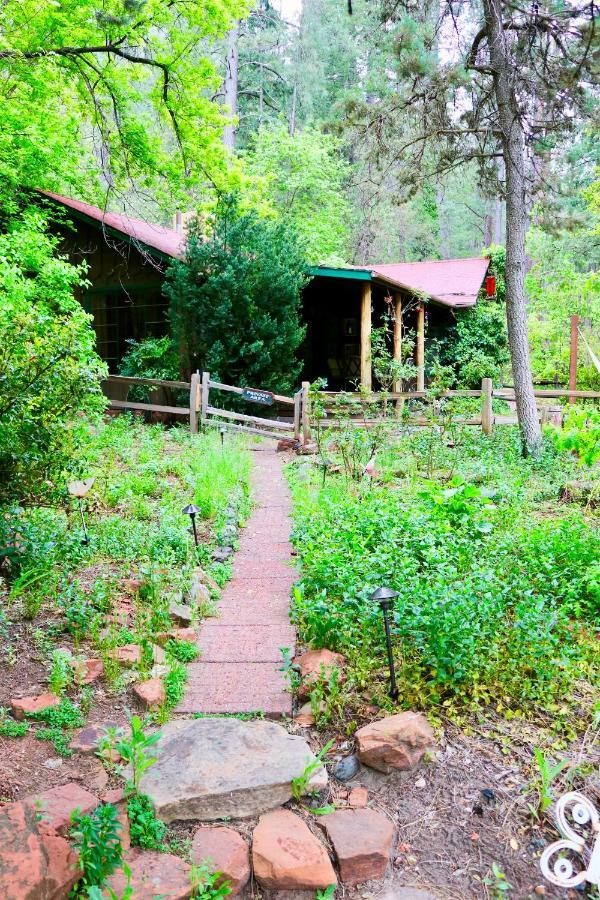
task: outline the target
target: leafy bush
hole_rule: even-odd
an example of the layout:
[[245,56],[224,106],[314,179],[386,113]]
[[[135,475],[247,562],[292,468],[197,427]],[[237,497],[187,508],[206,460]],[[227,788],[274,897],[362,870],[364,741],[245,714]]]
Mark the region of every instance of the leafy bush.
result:
[[236,197],[229,196],[221,200],[210,223],[210,234],[208,238],[196,228],[189,236],[185,261],[173,261],[167,273],[165,292],[170,301],[170,314],[175,344],[184,354],[184,368],[188,373],[198,368],[210,372],[214,379],[237,385],[257,386],[284,392],[293,386],[300,370],[297,352],[304,333],[299,317],[301,291],[305,281],[305,262],[293,231],[286,222],[262,218],[256,212],[240,210]]
[[39,210],[28,207],[6,225],[5,233],[0,233],[0,358],[0,505],[55,501],[64,498],[66,473],[77,471],[79,450],[87,439],[89,420],[103,410],[105,402],[98,383],[106,368],[94,351],[95,338],[90,319],[73,294],[83,283],[83,268],[71,265],[57,253],[57,240],[48,233],[47,221]]
[[[546,485],[545,467],[551,462],[543,458],[539,471],[521,462],[516,465],[518,449],[503,446],[507,436],[499,436],[488,450],[490,463],[470,451],[484,452],[482,438],[469,438],[463,448],[446,450],[447,465],[458,465],[462,476],[442,484],[413,477],[394,483],[358,485],[331,475],[322,488],[319,475],[292,478],[297,513],[294,540],[302,559],[302,578],[295,597],[294,614],[302,639],[313,646],[330,648],[347,654],[359,685],[378,685],[365,675],[386,665],[381,611],[368,597],[376,587],[386,584],[398,591],[393,620],[399,678],[406,701],[428,704],[471,699],[495,700],[506,705],[529,699],[544,702],[560,695],[575,672],[582,670],[588,652],[574,636],[570,618],[575,617],[594,623],[599,613],[598,568],[599,535],[578,512],[558,521],[532,521],[532,505]],[[397,443],[377,464],[396,466],[406,447],[428,440],[424,434]],[[499,473],[509,462],[511,477]]]
[[147,796],[136,791],[130,795],[127,801],[127,811],[130,828],[131,844],[147,850],[165,850],[166,826],[156,815],[151,799]]
[[122,827],[117,807],[110,804],[99,807],[90,814],[83,814],[77,809],[71,816],[72,825],[71,836],[79,856],[78,863],[82,876],[77,885],[75,896],[88,896],[90,887],[102,887],[110,875],[121,866],[123,852],[119,833]]
[[562,429],[549,428],[548,432],[556,447],[562,451],[566,450],[571,452],[575,455],[582,465],[589,467],[595,466],[600,459],[600,410],[588,408],[573,408],[565,414]]

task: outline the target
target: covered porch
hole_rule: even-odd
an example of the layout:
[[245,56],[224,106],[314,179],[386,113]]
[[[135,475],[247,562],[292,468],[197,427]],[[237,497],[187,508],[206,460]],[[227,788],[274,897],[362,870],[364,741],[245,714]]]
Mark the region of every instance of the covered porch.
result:
[[[414,339],[414,359],[417,375],[412,389],[423,391],[426,383],[426,347],[428,342],[451,325],[460,309],[475,305],[489,267],[489,260],[485,258],[466,259],[359,267],[315,267],[310,270],[312,279],[303,294],[303,316],[307,326],[307,335],[301,352],[304,360],[303,378],[312,382],[317,378],[325,378],[331,390],[355,390],[358,386],[368,391],[377,387],[373,382],[371,337],[373,328],[381,326],[385,316],[392,322],[391,349],[394,360],[406,360],[406,350],[403,346],[403,335],[410,331]],[[393,390],[398,391],[403,387],[396,383]]]

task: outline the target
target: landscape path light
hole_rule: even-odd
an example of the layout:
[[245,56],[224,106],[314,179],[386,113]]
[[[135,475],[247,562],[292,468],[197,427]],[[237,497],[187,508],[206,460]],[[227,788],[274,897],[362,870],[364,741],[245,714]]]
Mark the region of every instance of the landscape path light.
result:
[[221,425],[219,429],[220,434],[221,438],[221,445],[223,448],[224,444],[224,438],[227,429],[225,425]]
[[189,516],[191,520],[193,534],[196,548],[198,546],[198,538],[195,520],[197,515],[200,511],[199,507],[193,504],[189,504],[184,507],[182,513]]
[[92,477],[85,480],[80,480],[69,482],[67,486],[70,494],[78,500],[78,504],[83,530],[84,536],[81,543],[84,545],[89,545],[89,537],[86,525],[82,502],[82,498],[89,492],[96,479]]
[[396,682],[395,672],[391,639],[389,615],[393,607],[393,602],[398,596],[398,592],[388,587],[383,586],[378,588],[370,595],[370,599],[378,603],[383,613],[390,677],[390,682],[389,695],[393,701],[397,701],[399,694]]

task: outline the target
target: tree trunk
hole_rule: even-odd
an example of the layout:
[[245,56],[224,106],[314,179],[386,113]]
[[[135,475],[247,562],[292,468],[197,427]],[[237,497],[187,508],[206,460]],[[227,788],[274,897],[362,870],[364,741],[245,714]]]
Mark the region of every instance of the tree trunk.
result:
[[[229,113],[233,118],[237,113],[238,77],[238,54],[239,22],[237,22],[228,34],[227,47],[226,69],[224,83],[224,103],[228,107]],[[236,130],[234,122],[230,122],[224,126],[223,137],[223,143],[232,152],[235,148],[235,134]]]
[[494,89],[498,111],[498,122],[501,133],[506,179],[506,314],[517,412],[524,454],[536,454],[541,450],[542,438],[533,388],[527,329],[527,314],[524,283],[526,268],[525,240],[528,224],[528,202],[525,169],[525,137],[513,86],[514,64],[509,45],[512,35],[503,28],[502,0],[483,0]]

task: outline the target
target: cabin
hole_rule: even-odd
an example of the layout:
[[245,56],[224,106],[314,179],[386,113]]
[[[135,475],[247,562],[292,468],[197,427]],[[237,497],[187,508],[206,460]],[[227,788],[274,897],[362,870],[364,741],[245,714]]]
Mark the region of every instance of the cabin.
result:
[[[371,334],[387,314],[393,322],[393,357],[402,360],[402,338],[408,329],[415,336],[416,390],[424,390],[426,343],[448,327],[461,310],[475,305],[486,279],[490,260],[482,257],[407,263],[337,267],[319,266],[309,269],[310,280],[303,294],[303,318],[308,330],[301,352],[304,363],[302,377],[311,381],[323,376],[332,390],[372,388]],[[130,341],[168,333],[167,302],[162,292],[165,271],[170,261],[185,256],[185,235],[181,229],[156,225],[49,192],[40,192],[46,200],[61,207],[72,226],[61,228],[63,250],[73,262],[87,261],[89,286],[83,291],[80,300],[93,319],[98,351],[114,374]]]

